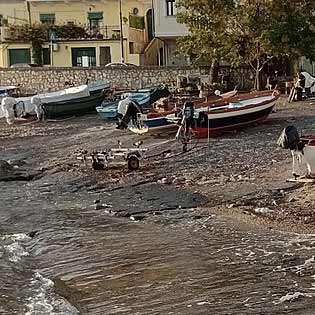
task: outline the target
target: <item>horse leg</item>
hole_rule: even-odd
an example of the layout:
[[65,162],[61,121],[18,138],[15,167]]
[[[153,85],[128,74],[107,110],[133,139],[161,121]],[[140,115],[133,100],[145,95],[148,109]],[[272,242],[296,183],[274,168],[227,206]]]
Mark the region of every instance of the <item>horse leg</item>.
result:
[[298,173],[297,169],[298,159],[297,154],[298,156],[298,152],[294,150],[291,150],[292,160],[292,176],[293,174],[294,178],[296,178],[300,176]]

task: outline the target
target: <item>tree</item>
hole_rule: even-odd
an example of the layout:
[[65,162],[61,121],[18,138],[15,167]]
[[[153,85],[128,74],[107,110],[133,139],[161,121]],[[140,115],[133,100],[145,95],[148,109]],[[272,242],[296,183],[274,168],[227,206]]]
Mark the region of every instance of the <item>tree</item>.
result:
[[260,89],[260,74],[262,70],[269,61],[284,55],[293,58],[303,55],[311,59],[315,59],[315,6],[314,1],[308,0],[230,0],[223,1],[213,0],[179,0],[179,8],[178,21],[187,25],[189,30],[189,35],[179,42],[179,48],[182,53],[190,54],[194,53],[198,55],[197,61],[206,59],[215,60],[224,60],[235,66],[246,64],[255,72],[255,81],[254,88]]
[[233,5],[233,0],[215,0],[211,1],[203,0],[179,0],[177,4],[179,11],[177,15],[177,20],[181,23],[187,25],[190,33],[189,35],[179,39],[178,44],[180,53],[190,57],[193,63],[200,65],[210,64],[210,79],[211,83],[213,80],[215,69],[218,63],[226,54],[226,48],[224,44],[225,40],[225,33],[224,31],[226,27],[225,18],[229,13],[229,11]]

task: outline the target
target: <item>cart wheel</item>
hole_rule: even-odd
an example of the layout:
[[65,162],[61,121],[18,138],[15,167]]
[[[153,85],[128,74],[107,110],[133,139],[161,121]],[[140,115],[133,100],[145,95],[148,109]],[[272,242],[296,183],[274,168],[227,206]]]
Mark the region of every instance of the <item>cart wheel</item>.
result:
[[102,163],[97,161],[93,161],[92,164],[92,168],[95,170],[104,170],[105,168],[105,164]]
[[139,163],[140,165],[139,158],[137,156],[133,155],[128,157],[128,169],[133,171],[134,170],[138,170],[139,168]]

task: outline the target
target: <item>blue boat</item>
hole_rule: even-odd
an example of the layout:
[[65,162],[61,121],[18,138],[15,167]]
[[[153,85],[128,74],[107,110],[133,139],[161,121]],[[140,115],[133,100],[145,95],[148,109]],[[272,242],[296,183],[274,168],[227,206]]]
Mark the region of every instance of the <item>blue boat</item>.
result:
[[143,109],[149,108],[155,102],[161,98],[169,96],[170,94],[169,90],[164,86],[162,87],[153,88],[147,89],[141,89],[131,93],[124,93],[120,99],[113,101],[103,101],[102,105],[96,108],[98,113],[103,120],[110,120],[117,119],[118,114],[117,110],[119,101],[127,97],[128,97],[132,100],[136,101]]

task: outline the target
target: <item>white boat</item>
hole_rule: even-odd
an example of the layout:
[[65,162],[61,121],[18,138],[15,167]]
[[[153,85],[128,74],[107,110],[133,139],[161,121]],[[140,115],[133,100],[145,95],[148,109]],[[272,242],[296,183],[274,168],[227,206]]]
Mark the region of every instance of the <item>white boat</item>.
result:
[[[75,101],[81,99],[86,101],[89,96],[97,96],[105,89],[110,87],[110,83],[103,81],[96,81],[87,85],[83,85],[75,87],[68,88],[54,92],[41,93],[37,95],[40,99],[42,104],[54,104],[56,103],[61,104],[66,103],[70,101]],[[35,106],[31,102],[31,97],[20,97],[15,99],[19,107],[23,107],[24,114],[28,114],[35,115]],[[4,117],[2,111],[0,114],[0,118]]]
[[[70,100],[89,96],[89,90],[87,85],[80,85],[82,86],[75,87],[71,87],[60,91],[37,94],[41,101],[42,104],[47,104],[51,103],[68,101]],[[24,110],[25,114],[31,114],[31,115],[35,114],[35,107],[31,102],[31,98],[33,97],[19,97],[21,98],[16,98],[17,105],[21,104],[20,105],[24,106]]]

